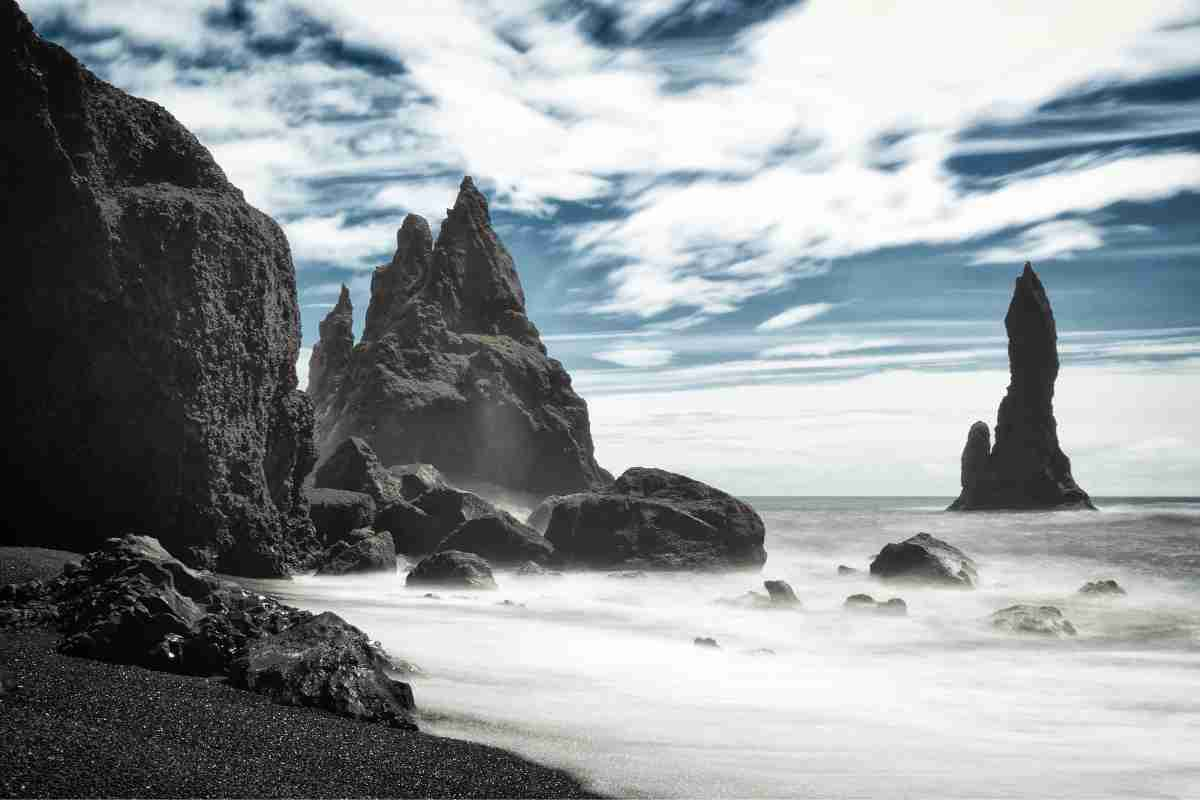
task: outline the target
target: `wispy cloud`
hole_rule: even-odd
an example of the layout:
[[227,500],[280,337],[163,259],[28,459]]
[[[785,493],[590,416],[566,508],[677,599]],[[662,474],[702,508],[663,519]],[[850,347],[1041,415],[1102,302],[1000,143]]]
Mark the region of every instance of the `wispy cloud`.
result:
[[758,325],[758,330],[771,331],[786,329],[812,320],[827,313],[835,307],[829,303],[816,303],[797,306],[771,317]]
[[674,352],[666,349],[652,348],[638,348],[630,347],[602,351],[595,353],[594,358],[623,366],[638,368],[659,367],[668,364],[674,356]]

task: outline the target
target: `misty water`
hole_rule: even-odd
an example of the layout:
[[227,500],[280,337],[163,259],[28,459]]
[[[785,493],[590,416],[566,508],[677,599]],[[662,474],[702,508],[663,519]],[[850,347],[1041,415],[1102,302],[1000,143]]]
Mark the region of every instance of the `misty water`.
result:
[[[529,578],[498,570],[499,592],[439,592],[440,600],[404,587],[404,568],[395,575],[302,578],[262,584],[302,608],[334,610],[425,671],[412,680],[424,731],[494,744],[576,773],[600,791],[623,796],[1018,797],[1200,796],[1200,500],[1101,499],[1102,513],[944,514],[945,499],[750,498],[767,523],[768,562],[760,574],[655,574],[633,578],[590,572]],[[864,569],[881,546],[925,530],[965,550],[979,563],[981,587],[974,591],[885,586],[864,575],[838,576],[839,563]],[[1073,639],[1040,639],[1001,634],[988,628],[987,614],[1014,603],[1056,604],[1079,630]],[[797,611],[730,607],[713,601],[761,589],[763,577],[789,580],[804,606]],[[845,613],[842,601],[857,591],[908,602],[907,618]],[[1082,583],[1114,577],[1129,593],[1120,599],[1078,595]],[[697,635],[717,638],[719,651],[692,645]]]

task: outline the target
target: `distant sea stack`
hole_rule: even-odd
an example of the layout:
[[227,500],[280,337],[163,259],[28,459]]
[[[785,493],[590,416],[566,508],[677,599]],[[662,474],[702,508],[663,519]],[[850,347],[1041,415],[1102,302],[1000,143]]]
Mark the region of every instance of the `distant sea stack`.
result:
[[524,293],[511,257],[492,229],[487,201],[467,176],[434,244],[427,220],[410,213],[398,231],[395,257],[374,272],[362,341],[353,346],[349,325],[352,310],[345,292],[324,323],[310,363],[310,393],[316,408],[317,443],[323,458],[351,435],[366,439],[384,464],[431,463],[457,483],[467,486],[486,484],[537,495],[585,490],[613,480],[595,461],[586,403],[572,390],[570,377],[559,361],[548,357],[536,327],[526,315]]
[[1059,446],[1052,403],[1059,368],[1055,321],[1044,287],[1028,262],[1016,282],[1014,294],[1005,318],[1011,378],[1007,393],[999,407],[994,447],[987,424],[979,420],[970,427],[961,462],[961,494],[948,510],[1012,510],[1095,509],[1087,493],[1072,478],[1070,461]]
[[110,536],[130,531],[155,534],[172,553],[189,564],[241,575],[284,575],[316,542],[300,485],[314,463],[311,403],[297,388],[295,369],[300,333],[294,270],[286,238],[275,222],[248,204],[199,141],[160,106],[126,94],[89,73],[69,52],[40,38],[15,2],[0,0],[0,239],[5,257],[6,425],[5,448],[10,471],[4,541],[88,551]]

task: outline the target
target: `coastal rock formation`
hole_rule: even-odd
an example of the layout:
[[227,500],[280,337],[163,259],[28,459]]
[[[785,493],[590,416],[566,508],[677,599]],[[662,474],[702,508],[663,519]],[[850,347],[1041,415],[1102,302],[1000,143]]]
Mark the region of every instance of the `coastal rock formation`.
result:
[[293,263],[284,233],[270,218],[250,206],[195,137],[159,105],[126,94],[89,73],[69,52],[40,38],[15,2],[0,0],[0,245],[5,253],[4,338],[10,344],[6,353],[6,455],[17,468],[6,487],[11,500],[1,540],[87,551],[107,537],[132,529],[159,531],[165,548],[189,564],[241,575],[282,576],[318,546],[300,485],[314,464],[311,402],[298,388],[294,365],[301,338]]
[[386,507],[398,501],[404,501],[404,485],[401,478],[395,476],[382,466],[376,454],[366,441],[357,437],[351,437],[344,440],[319,467],[314,477],[314,487],[322,489],[334,489],[368,494],[379,507]]
[[541,535],[506,512],[500,511],[493,514],[464,522],[437,546],[442,550],[456,550],[475,554],[486,559],[492,564],[511,565],[531,562],[542,564],[550,562],[554,556],[554,547]]
[[497,588],[490,566],[486,560],[474,554],[451,550],[436,553],[421,560],[406,577],[406,585],[410,587],[437,586],[446,588],[477,589],[491,590]]
[[786,581],[778,580],[765,580],[764,587],[768,593],[772,605],[787,607],[800,605],[800,602],[791,586]]
[[230,668],[230,681],[233,686],[266,695],[279,704],[322,708],[344,716],[371,722],[380,722],[400,729],[417,730],[411,714],[415,706],[412,690],[408,684],[390,678],[386,672],[393,666],[382,650],[361,631],[333,613],[326,612],[291,627],[280,633],[253,641]]
[[1056,606],[1015,605],[995,612],[988,618],[994,629],[1017,634],[1053,637],[1076,635],[1076,629]]
[[376,514],[376,504],[370,495],[359,492],[323,488],[307,490],[305,494],[309,502],[310,514],[320,539],[327,546],[345,538],[351,531],[361,528],[369,528],[374,522]]
[[1071,474],[1070,460],[1060,448],[1052,405],[1055,384],[1059,369],[1055,321],[1044,287],[1028,262],[1018,278],[1005,321],[1009,342],[1010,384],[998,412],[994,447],[986,423],[979,421],[971,425],[961,463],[961,493],[948,510],[1025,509],[1095,509],[1087,493],[1077,485]]
[[875,577],[888,580],[931,583],[964,588],[974,588],[978,580],[977,568],[974,561],[959,549],[926,533],[920,533],[900,543],[888,543],[870,564],[870,573]]
[[408,464],[388,467],[388,472],[401,481],[401,488],[404,499],[412,501],[424,494],[434,490],[452,488],[447,480],[437,468],[430,464]]
[[872,596],[865,594],[856,594],[848,596],[843,606],[847,611],[874,613],[888,615],[903,616],[907,614],[907,604],[900,598],[891,598],[885,602],[876,601]]
[[376,531],[366,528],[351,531],[344,539],[336,542],[328,548],[317,571],[320,575],[341,575],[355,573],[380,572],[395,572],[397,555],[392,534],[386,530]]
[[[309,365],[309,381],[307,391],[312,398],[329,398],[336,394],[346,373],[354,346],[353,335],[353,308],[348,288],[342,284],[337,304],[319,324],[319,340],[313,349]],[[322,416],[326,409],[315,407],[316,416]]]
[[1118,596],[1126,594],[1125,590],[1113,579],[1104,579],[1085,583],[1078,591],[1079,594]]
[[631,468],[601,491],[574,494],[560,499],[553,508],[545,536],[565,560],[584,566],[602,568],[709,569],[759,568],[767,558],[763,545],[765,529],[760,517],[749,505],[713,487],[687,477],[658,469]]
[[346,305],[340,301],[325,323],[310,369],[322,379],[309,384],[317,410],[317,441],[323,458],[349,436],[365,437],[385,463],[433,463],[459,485],[489,484],[538,495],[591,488],[612,479],[594,460],[586,403],[572,390],[570,378],[559,362],[548,357],[537,330],[525,313],[524,293],[511,258],[491,226],[487,201],[467,176],[434,244],[427,221],[409,214],[397,234],[397,249],[391,262],[375,270],[363,336],[339,373],[334,371],[335,358],[345,350]]

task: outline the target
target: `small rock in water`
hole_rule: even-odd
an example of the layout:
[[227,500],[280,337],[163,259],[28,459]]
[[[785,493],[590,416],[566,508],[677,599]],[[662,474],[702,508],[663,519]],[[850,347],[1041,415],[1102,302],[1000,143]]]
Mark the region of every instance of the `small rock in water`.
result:
[[800,602],[796,596],[793,589],[787,582],[780,580],[766,580],[764,585],[770,597],[770,603],[775,606],[792,607],[798,606]]
[[841,576],[847,576],[857,574],[861,572],[861,570],[845,565],[839,565],[837,568],[837,574]]
[[1088,582],[1079,589],[1078,593],[1083,594],[1106,595],[1126,595],[1125,591],[1114,579],[1105,579]]
[[406,585],[410,587],[433,585],[462,589],[480,589],[489,590],[497,588],[490,566],[486,560],[474,554],[451,550],[437,552],[421,560],[406,577]]
[[884,580],[930,583],[965,588],[974,588],[978,580],[977,568],[973,560],[957,548],[926,533],[920,533],[902,542],[887,544],[873,560],[870,567],[871,575]]
[[844,603],[844,609],[851,611],[903,616],[907,614],[907,606],[904,600],[900,598],[891,598],[885,602],[876,602],[872,596],[865,594],[855,594],[848,597]]
[[989,618],[993,628],[1013,633],[1046,636],[1076,635],[1076,629],[1057,607],[1019,604],[994,612]]
[[710,637],[696,637],[693,641],[694,645],[700,647],[716,649],[720,649],[719,645],[715,639]]

